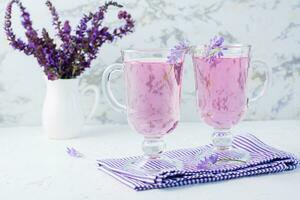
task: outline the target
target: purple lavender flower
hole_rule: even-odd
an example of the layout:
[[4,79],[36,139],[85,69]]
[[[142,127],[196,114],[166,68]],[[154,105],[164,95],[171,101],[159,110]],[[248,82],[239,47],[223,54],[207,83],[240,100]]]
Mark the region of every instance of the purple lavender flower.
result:
[[[10,42],[11,46],[18,50],[22,51],[27,55],[32,55],[34,51],[34,46],[32,41],[35,39],[37,35],[35,30],[33,30],[32,25],[32,23],[29,15],[26,11],[22,4],[19,0],[12,0],[7,6],[6,10],[4,28],[5,31],[7,36],[7,40]],[[13,4],[17,4],[20,9],[22,18],[23,18],[22,23],[23,26],[26,30],[26,35],[28,38],[29,44],[27,44],[21,39],[16,37],[16,36],[13,31],[12,27],[11,18],[12,6]]]
[[[114,7],[121,8],[122,6],[116,2],[110,1],[99,7],[99,9],[94,13],[90,13],[82,18],[74,33],[76,34],[72,34],[72,28],[68,20],[63,23],[60,20],[56,9],[49,0],[45,1],[51,13],[53,25],[57,32],[58,37],[62,40],[62,44],[58,46],[54,43],[54,39],[50,37],[46,29],[42,29],[42,34],[39,36],[37,32],[33,27],[30,15],[22,4],[20,0],[11,0],[8,4],[6,10],[4,28],[10,45],[14,48],[24,52],[27,55],[33,55],[37,60],[49,80],[64,79],[68,79],[75,78],[84,72],[88,68],[90,67],[92,61],[97,58],[98,51],[104,43],[113,41],[123,37],[129,33],[133,32],[134,26],[134,22],[130,14],[122,10],[118,14],[117,18],[125,23],[119,27],[112,30],[102,24],[109,7]],[[27,42],[23,41],[14,34],[12,27],[11,17],[12,13],[12,7],[15,3],[18,6],[21,12],[21,21],[25,31]],[[86,25],[91,21],[91,26]]]
[[223,52],[221,51],[226,50],[228,49],[222,46],[225,39],[222,37],[215,36],[214,38],[210,40],[210,44],[209,45],[205,45],[205,57],[207,58],[206,61],[210,63],[214,62],[216,58],[220,58],[220,57],[224,56]]
[[182,73],[183,61],[185,54],[189,53],[191,46],[189,45],[189,41],[185,40],[180,42],[171,49],[169,54],[167,57],[167,63],[171,64],[173,67],[176,80],[178,85],[181,83],[181,77]]
[[199,164],[198,162],[197,169],[206,169],[210,168],[210,166],[217,163],[219,158],[218,155],[214,154],[210,155],[206,157],[204,157],[204,158]]
[[61,26],[61,21],[59,20],[59,16],[57,12],[55,7],[52,5],[51,1],[47,0],[46,3],[46,4],[50,11],[52,16],[53,21],[53,25],[58,32],[60,36],[62,35]]
[[71,147],[67,147],[67,148],[66,152],[72,157],[78,158],[82,158],[83,156],[84,155],[75,149],[76,148]]
[[167,62],[170,64],[177,64],[181,63],[184,56],[184,55],[190,51],[190,48],[189,41],[185,40],[180,42],[176,45],[170,50],[170,54],[167,57]]

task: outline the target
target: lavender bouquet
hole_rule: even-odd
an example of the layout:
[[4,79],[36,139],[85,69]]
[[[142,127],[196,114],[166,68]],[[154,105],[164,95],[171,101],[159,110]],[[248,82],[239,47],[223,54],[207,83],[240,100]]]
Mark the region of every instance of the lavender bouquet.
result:
[[[100,48],[105,42],[112,42],[119,38],[121,38],[129,33],[133,32],[134,22],[130,14],[122,10],[118,14],[118,19],[124,21],[125,24],[112,30],[108,27],[103,25],[103,21],[109,7],[114,7],[121,8],[122,6],[116,2],[110,1],[99,7],[97,11],[93,13],[91,12],[83,17],[73,33],[69,21],[67,20],[62,23],[56,10],[56,9],[49,0],[45,1],[51,13],[53,20],[53,25],[57,32],[57,35],[62,42],[58,45],[54,41],[44,27],[40,34],[33,27],[30,15],[22,4],[20,0],[11,0],[8,4],[6,10],[4,27],[9,43],[13,48],[23,52],[27,55],[33,55],[37,60],[49,80],[66,79],[70,79],[75,78],[84,72],[88,68],[90,67],[92,61],[96,58]],[[22,26],[24,27],[27,40],[26,42],[16,36],[12,28],[12,24],[11,20],[12,14],[12,7],[15,3],[18,6],[21,12]]]

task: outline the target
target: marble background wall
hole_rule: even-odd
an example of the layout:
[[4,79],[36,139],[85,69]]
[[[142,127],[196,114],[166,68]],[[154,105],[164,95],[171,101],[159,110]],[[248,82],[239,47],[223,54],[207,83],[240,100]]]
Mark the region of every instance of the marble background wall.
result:
[[[246,119],[253,120],[282,119],[300,119],[300,0],[294,0],[177,0],[120,0],[132,14],[136,21],[136,29],[135,33],[113,44],[103,46],[99,58],[93,63],[93,67],[81,79],[81,88],[90,83],[100,86],[100,78],[104,67],[112,63],[120,61],[120,48],[131,48],[170,47],[180,40],[187,38],[194,44],[205,43],[214,35],[218,34],[223,35],[229,43],[248,43],[253,45],[253,58],[264,62],[270,67],[272,74],[272,82],[265,97],[255,104],[250,106]],[[40,118],[43,100],[45,93],[45,84],[41,70],[34,58],[26,56],[10,48],[7,43],[3,31],[0,31],[0,125],[35,125],[40,124]],[[191,59],[187,58],[185,65],[182,107],[182,120],[187,121],[198,121],[198,116],[195,110],[194,87],[194,77]],[[77,24],[83,12],[94,10],[103,1],[95,0],[53,0],[63,18],[70,19],[73,25]],[[35,27],[39,29],[43,27],[51,29],[51,19],[43,0],[22,0],[32,15]],[[126,122],[126,117],[113,111],[101,96],[100,104],[92,123],[111,123]],[[264,75],[260,72],[253,72],[250,77],[251,83],[249,88],[250,94],[260,91]],[[112,88],[116,91],[116,95],[121,101],[124,93],[120,75],[116,75]],[[92,105],[92,95],[83,96],[84,106],[86,112]],[[1,21],[3,21],[6,0],[0,0],[0,11]],[[14,21],[16,31],[21,37],[23,33],[17,16]],[[109,15],[108,23],[115,23],[113,15]],[[16,10],[15,15],[20,15]]]

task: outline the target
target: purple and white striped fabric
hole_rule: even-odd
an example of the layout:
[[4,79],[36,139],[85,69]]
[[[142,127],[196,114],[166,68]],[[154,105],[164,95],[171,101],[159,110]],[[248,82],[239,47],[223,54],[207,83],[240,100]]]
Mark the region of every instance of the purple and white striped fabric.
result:
[[211,148],[213,146],[209,145],[194,149],[183,149],[166,152],[165,155],[171,158],[175,158],[184,162],[184,170],[178,170],[168,171],[155,175],[141,174],[126,170],[125,170],[124,165],[130,161],[139,158],[135,157],[116,159],[112,159],[98,160],[98,163],[101,170],[115,178],[126,185],[138,191],[150,189],[174,187],[192,184],[211,182],[233,179],[243,177],[280,172],[295,169],[299,163],[298,159],[292,154],[279,150],[267,145],[251,134],[237,135],[232,142],[234,146],[245,150],[249,152],[251,156],[250,160],[246,163],[240,163],[217,165],[207,168],[194,168],[190,167],[189,163],[192,156]]

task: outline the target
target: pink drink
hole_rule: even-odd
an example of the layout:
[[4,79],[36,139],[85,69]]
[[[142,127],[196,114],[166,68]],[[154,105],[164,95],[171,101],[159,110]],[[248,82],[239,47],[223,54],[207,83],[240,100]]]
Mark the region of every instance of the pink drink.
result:
[[171,65],[162,59],[141,59],[137,60],[125,61],[125,73],[127,92],[127,110],[129,123],[132,125],[137,132],[149,137],[158,137],[172,131],[176,126],[179,120],[180,110],[181,83],[182,71],[182,63],[178,65]]
[[195,68],[196,87],[197,97],[197,105],[200,111],[202,117],[206,123],[216,128],[223,129],[227,129],[238,123],[242,117],[247,107],[246,86],[247,77],[249,62],[249,57],[217,58],[213,63],[209,63],[204,57],[194,57],[193,60]]

